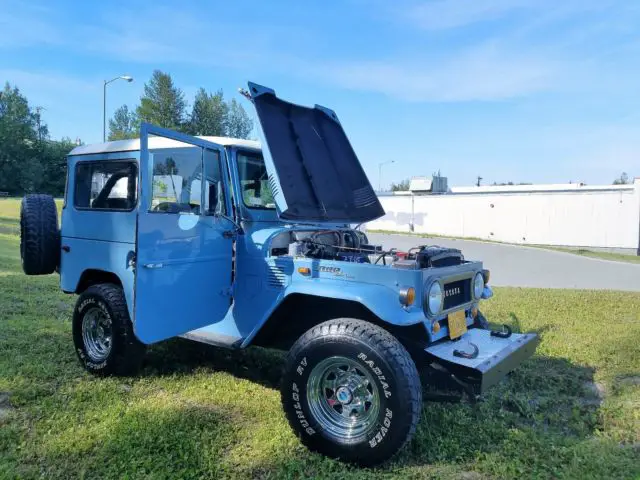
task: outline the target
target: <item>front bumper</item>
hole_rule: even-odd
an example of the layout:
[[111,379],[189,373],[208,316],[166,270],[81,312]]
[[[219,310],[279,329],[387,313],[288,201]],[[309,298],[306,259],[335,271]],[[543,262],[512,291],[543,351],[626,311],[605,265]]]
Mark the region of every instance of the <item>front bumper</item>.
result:
[[[533,333],[520,334],[512,333],[506,338],[493,336],[491,330],[472,328],[456,340],[443,340],[425,349],[428,358],[439,367],[453,376],[454,380],[470,386],[476,394],[484,393],[487,389],[497,383],[505,376],[533,354],[540,341],[538,335]],[[474,358],[466,358],[460,355],[466,354]]]

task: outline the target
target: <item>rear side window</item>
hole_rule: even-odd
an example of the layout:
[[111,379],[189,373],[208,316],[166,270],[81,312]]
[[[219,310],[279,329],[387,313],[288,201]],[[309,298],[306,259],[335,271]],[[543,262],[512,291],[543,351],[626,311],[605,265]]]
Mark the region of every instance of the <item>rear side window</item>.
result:
[[102,162],[81,162],[76,165],[74,197],[74,207],[81,209],[127,211],[134,210],[137,200],[137,168],[135,162],[127,161],[106,161]]

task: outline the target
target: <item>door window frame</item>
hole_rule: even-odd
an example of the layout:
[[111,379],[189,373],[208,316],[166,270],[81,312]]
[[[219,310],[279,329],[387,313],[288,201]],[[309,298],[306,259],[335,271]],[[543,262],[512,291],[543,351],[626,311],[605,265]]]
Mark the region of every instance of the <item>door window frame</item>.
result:
[[[201,148],[200,163],[202,168],[201,191],[201,205],[197,216],[206,217],[226,217],[232,210],[229,195],[229,180],[224,173],[224,166],[227,162],[227,150],[224,145],[218,144],[179,132],[143,122],[140,129],[140,166],[145,155],[148,160],[154,149],[149,149],[149,136],[155,136],[172,140]],[[204,150],[211,150],[219,153],[218,158],[220,175],[223,186],[223,193],[226,215],[204,213],[206,175],[204,157]],[[180,215],[181,212],[174,213],[150,210],[153,197],[153,162],[149,160],[146,173],[142,168],[138,168],[139,182],[139,205],[144,208],[146,213],[153,213]]]
[[[75,162],[73,173],[73,206],[74,210],[81,211],[108,212],[120,212],[125,213],[134,211],[138,206],[140,199],[140,169],[136,158],[129,157],[127,158],[116,158],[112,159],[104,158],[100,158],[89,160],[82,160]],[[112,164],[114,163],[126,163],[133,166],[133,178],[137,178],[137,184],[134,189],[135,195],[135,200],[131,208],[127,209],[99,208],[77,206],[77,197],[78,171],[79,167],[88,164]],[[66,207],[69,185],[69,178],[70,170],[67,173],[67,184],[65,190],[65,194],[64,207]]]

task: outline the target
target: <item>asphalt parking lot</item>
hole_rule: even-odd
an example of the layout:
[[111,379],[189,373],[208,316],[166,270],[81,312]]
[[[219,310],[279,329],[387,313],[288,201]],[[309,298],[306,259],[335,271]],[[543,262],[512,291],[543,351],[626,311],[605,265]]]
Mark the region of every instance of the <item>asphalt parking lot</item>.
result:
[[531,247],[466,240],[368,233],[371,243],[381,244],[386,248],[395,247],[402,250],[425,244],[438,245],[460,249],[468,260],[482,260],[485,267],[491,270],[491,284],[495,286],[507,286],[553,288],[622,290],[627,291],[640,291],[640,264],[635,264],[590,258],[563,252]]

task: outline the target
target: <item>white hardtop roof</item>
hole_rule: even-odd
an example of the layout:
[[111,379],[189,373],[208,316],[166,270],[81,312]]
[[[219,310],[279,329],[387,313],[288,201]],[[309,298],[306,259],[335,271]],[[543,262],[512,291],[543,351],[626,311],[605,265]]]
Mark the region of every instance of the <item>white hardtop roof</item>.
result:
[[[124,140],[78,146],[72,150],[68,155],[81,155],[135,151],[140,150],[140,138]],[[224,146],[235,146],[261,150],[260,142],[253,140],[248,140],[225,137],[207,136],[198,136],[198,138]],[[187,147],[190,145],[162,137],[152,137],[149,138],[149,148],[172,148]]]

